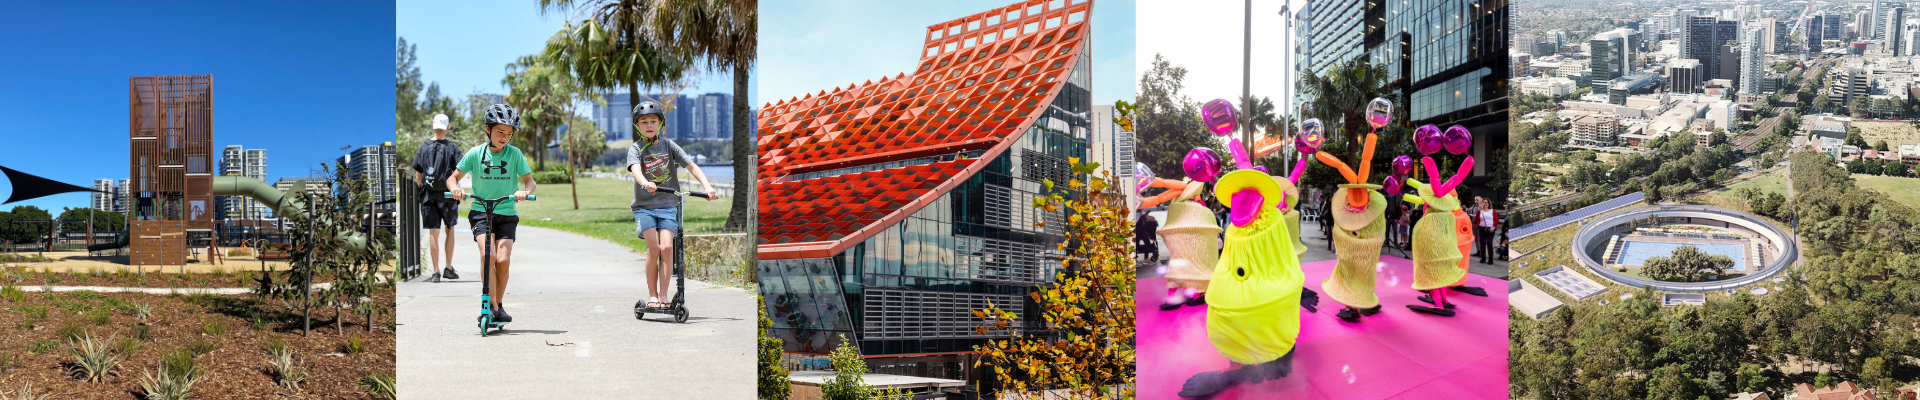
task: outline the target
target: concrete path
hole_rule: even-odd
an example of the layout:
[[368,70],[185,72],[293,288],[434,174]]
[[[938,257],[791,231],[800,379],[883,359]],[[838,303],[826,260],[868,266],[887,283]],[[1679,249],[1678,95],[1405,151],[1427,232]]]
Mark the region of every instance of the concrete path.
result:
[[[480,283],[479,252],[470,240],[457,246],[454,266],[463,279],[440,283],[418,280],[400,283],[398,303],[398,389],[402,398],[574,399],[581,398],[662,399],[755,397],[755,300],[747,291],[689,280],[686,297],[690,315],[687,323],[674,323],[668,316],[649,314],[644,321],[633,319],[632,304],[646,296],[641,255],[619,245],[572,233],[524,226],[519,227],[504,307],[517,320],[504,331],[481,338],[477,324]],[[467,240],[472,234],[462,227],[457,236]]]

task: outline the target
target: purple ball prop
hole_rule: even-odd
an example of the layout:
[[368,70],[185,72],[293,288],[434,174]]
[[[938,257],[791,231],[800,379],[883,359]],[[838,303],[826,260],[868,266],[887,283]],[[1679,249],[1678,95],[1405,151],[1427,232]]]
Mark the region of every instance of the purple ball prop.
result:
[[1384,179],[1383,185],[1385,192],[1390,195],[1397,195],[1401,192],[1402,186],[1401,179],[1397,176],[1390,176]]
[[1183,169],[1189,178],[1202,182],[1210,182],[1221,172],[1220,157],[1210,148],[1195,148],[1188,153],[1183,163]]
[[1267,169],[1265,166],[1256,166],[1252,169],[1271,175],[1271,174]]
[[1143,191],[1152,183],[1155,176],[1148,166],[1143,163],[1136,162],[1134,169],[1134,176],[1136,189],[1136,193]]
[[1445,139],[1439,128],[1434,125],[1429,124],[1417,128],[1414,134],[1414,139],[1417,151],[1428,156],[1442,150],[1445,145]]
[[1231,103],[1225,99],[1215,99],[1203,105],[1202,110],[1203,121],[1207,128],[1217,136],[1227,136],[1237,128],[1237,112]]
[[1301,131],[1296,137],[1296,149],[1303,154],[1311,154],[1316,153],[1318,149],[1324,142],[1325,126],[1318,118],[1309,118],[1301,123]]
[[1470,149],[1472,140],[1470,131],[1461,126],[1456,125],[1448,128],[1444,134],[1445,140],[1445,148],[1449,153],[1456,154],[1464,154]]
[[1411,158],[1405,155],[1400,155],[1393,159],[1391,166],[1391,171],[1393,175],[1404,176],[1409,174],[1413,169],[1414,164]]

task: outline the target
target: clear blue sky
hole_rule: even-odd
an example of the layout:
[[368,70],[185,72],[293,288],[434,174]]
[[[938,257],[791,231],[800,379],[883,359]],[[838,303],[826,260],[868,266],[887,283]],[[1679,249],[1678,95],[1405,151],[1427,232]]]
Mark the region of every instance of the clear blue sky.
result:
[[[345,153],[340,147],[371,145],[393,140],[392,49],[393,4],[385,1],[232,2],[73,1],[23,2],[0,4],[0,38],[5,38],[6,60],[0,66],[0,121],[6,121],[0,165],[84,187],[99,178],[125,179],[129,172],[129,76],[211,74],[214,81],[214,137],[216,148],[231,145],[267,149],[268,181],[285,176],[308,176],[308,171]],[[58,212],[61,207],[87,207],[88,193],[70,193],[1,206],[32,205]],[[11,193],[11,184],[0,183],[0,194]]]
[[[418,0],[400,0],[396,7],[394,33],[416,47],[417,64],[426,83],[438,83],[443,93],[454,96],[477,93],[506,94],[507,90],[500,82],[505,73],[505,66],[519,57],[540,52],[547,40],[565,24],[571,13],[564,11],[542,13],[537,0],[425,1]],[[696,78],[696,86],[685,89],[686,93],[732,93],[733,82],[730,74],[704,74]],[[386,46],[390,54],[396,43],[390,41]],[[750,75],[750,81],[758,78]]]
[[[783,99],[907,72],[915,68],[924,45],[923,33],[928,26],[1017,3],[1009,0],[962,0],[931,2],[906,2],[875,0],[826,0],[822,1],[768,0],[761,2],[759,57],[765,77],[760,88],[764,100]],[[1092,44],[1093,104],[1110,104],[1119,99],[1131,101],[1135,97],[1134,36],[1135,17],[1131,0],[1094,0]]]

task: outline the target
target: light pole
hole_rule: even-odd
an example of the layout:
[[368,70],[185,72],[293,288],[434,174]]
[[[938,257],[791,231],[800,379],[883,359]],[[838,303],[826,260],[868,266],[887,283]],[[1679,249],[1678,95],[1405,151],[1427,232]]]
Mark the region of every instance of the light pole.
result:
[[[1251,59],[1251,28],[1252,0],[1246,0],[1244,18],[1243,63],[1243,93],[1240,99],[1242,103],[1240,107],[1244,110],[1249,105],[1244,103],[1251,101],[1250,91]],[[1251,113],[1242,113],[1240,117],[1242,118],[1241,126],[1248,128],[1242,130],[1243,146],[1250,146],[1254,143],[1251,125]]]
[[[1285,137],[1290,126],[1288,123],[1291,110],[1292,97],[1291,93],[1293,65],[1291,59],[1293,42],[1291,35],[1293,30],[1290,6],[1291,0],[1283,2],[1279,14],[1285,22],[1286,27],[1282,34],[1283,48],[1289,49],[1282,54],[1283,67],[1282,76],[1281,101],[1286,103],[1276,107],[1280,112],[1280,127],[1283,132],[1268,132],[1269,135]],[[1286,152],[1285,161],[1292,161],[1293,154],[1291,146],[1282,146],[1282,151]]]

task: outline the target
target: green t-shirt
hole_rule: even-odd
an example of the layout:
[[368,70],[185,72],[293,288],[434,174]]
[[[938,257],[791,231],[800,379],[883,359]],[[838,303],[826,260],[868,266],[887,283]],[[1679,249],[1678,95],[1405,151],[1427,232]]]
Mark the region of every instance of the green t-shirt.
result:
[[[496,154],[488,150],[488,145],[482,144],[468,150],[457,165],[459,171],[470,174],[473,178],[471,197],[492,198],[512,195],[519,190],[519,178],[532,172],[520,150],[510,145],[505,146],[501,152]],[[495,215],[517,216],[513,200],[499,203],[494,210]],[[474,200],[470,209],[474,211],[485,211],[484,205]]]

